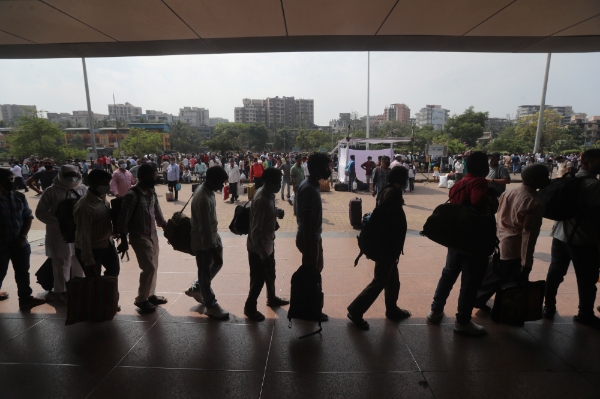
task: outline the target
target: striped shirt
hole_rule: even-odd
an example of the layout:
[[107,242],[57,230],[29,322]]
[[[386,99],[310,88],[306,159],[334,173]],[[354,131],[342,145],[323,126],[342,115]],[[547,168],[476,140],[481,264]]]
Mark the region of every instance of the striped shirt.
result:
[[391,167],[384,171],[382,168],[377,168],[375,171],[374,176],[376,192],[379,193],[388,185],[388,176],[391,170]]
[[109,246],[112,229],[110,214],[110,205],[107,200],[88,191],[76,204],[74,208],[74,220],[77,226],[75,236],[75,247],[81,249],[82,255],[82,261],[87,265],[95,263],[92,249],[105,248]]

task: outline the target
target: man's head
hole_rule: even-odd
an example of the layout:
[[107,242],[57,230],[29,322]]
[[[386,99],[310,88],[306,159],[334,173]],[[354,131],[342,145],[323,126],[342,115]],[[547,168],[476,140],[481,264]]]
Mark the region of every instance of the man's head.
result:
[[4,168],[0,168],[0,190],[3,192],[9,192],[12,190],[13,186],[14,178],[13,173],[9,170]]
[[354,161],[355,159],[355,155],[351,155],[350,158],[350,159]]
[[523,181],[523,185],[531,187],[535,189],[542,189],[548,186],[551,182],[549,176],[548,168],[544,165],[539,163],[530,165],[523,169],[521,176]]
[[367,159],[368,161],[372,161],[372,156],[368,156]]
[[501,157],[500,153],[496,152],[488,154],[489,165],[490,167],[494,167],[498,166],[499,162],[499,161]]
[[253,158],[253,163],[256,164],[258,163],[258,159],[256,158],[257,157]]
[[44,158],[42,161],[42,163],[46,171],[50,172],[53,171],[54,163],[54,161],[50,158]]
[[98,195],[107,194],[110,190],[109,184],[112,178],[111,174],[103,170],[93,170],[89,173],[88,177],[89,187],[90,191]]
[[484,177],[488,175],[489,171],[488,156],[484,152],[476,151],[471,153],[466,160],[466,166],[469,174],[479,177]]
[[125,160],[121,159],[119,159],[117,164],[122,171],[126,170],[127,166],[127,164]]
[[295,158],[296,162],[297,165],[301,165],[302,161],[302,157],[299,155],[298,154]]
[[143,165],[144,164],[149,160],[145,158],[141,158],[143,159],[140,159],[140,163]]
[[589,149],[591,150],[586,150],[583,154],[581,158],[581,169],[586,170],[590,172],[595,175],[600,174],[600,149]]
[[172,157],[170,159],[170,164],[173,165],[175,164],[175,159],[176,158]]
[[388,168],[389,168],[391,161],[390,157],[388,156],[382,156],[381,160],[381,164],[384,170]]
[[396,166],[392,168],[388,176],[388,183],[396,185],[398,187],[406,187],[408,179],[408,170],[401,166]]
[[206,175],[206,180],[205,185],[213,191],[218,191],[222,189],[224,182],[228,180],[228,176],[226,171],[222,167],[218,166],[213,166],[207,170]]
[[307,166],[310,178],[318,180],[323,179],[328,179],[331,175],[331,170],[329,169],[329,165],[331,162],[330,158],[324,153],[316,153],[308,156],[308,164]]
[[400,161],[402,160],[402,156],[399,154],[398,153],[395,157],[395,160]]
[[229,160],[230,167],[231,166],[233,167],[235,164],[234,160],[235,159],[231,158]]
[[157,172],[154,166],[147,163],[140,166],[137,172],[138,185],[140,185],[145,188],[153,188],[157,177]]
[[282,182],[282,175],[280,170],[275,168],[267,168],[263,173],[262,177],[264,184],[268,191],[274,194],[279,192],[281,190]]

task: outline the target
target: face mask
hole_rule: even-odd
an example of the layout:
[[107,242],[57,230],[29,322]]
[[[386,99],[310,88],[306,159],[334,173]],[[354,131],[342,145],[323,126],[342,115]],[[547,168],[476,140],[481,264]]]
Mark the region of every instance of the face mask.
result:
[[99,185],[96,189],[97,192],[102,195],[107,194],[110,190],[110,189],[109,185]]
[[119,167],[123,169],[126,169],[127,165],[125,164],[119,164]]

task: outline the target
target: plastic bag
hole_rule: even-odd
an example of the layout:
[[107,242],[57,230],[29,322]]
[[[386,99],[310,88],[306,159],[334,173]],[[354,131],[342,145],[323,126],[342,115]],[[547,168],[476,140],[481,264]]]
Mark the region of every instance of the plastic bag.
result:
[[439,180],[438,188],[447,188],[448,184],[448,178],[446,174],[445,176],[441,176]]
[[448,180],[447,183],[447,188],[450,189],[452,188],[455,183],[455,180]]

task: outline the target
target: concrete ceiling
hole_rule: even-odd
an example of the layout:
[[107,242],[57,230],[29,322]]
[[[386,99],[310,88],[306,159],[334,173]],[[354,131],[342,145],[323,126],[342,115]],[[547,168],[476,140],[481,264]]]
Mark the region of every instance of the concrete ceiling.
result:
[[600,52],[600,0],[303,0],[0,0],[0,58],[48,58],[133,56],[187,54],[311,51],[418,51],[483,52]]

